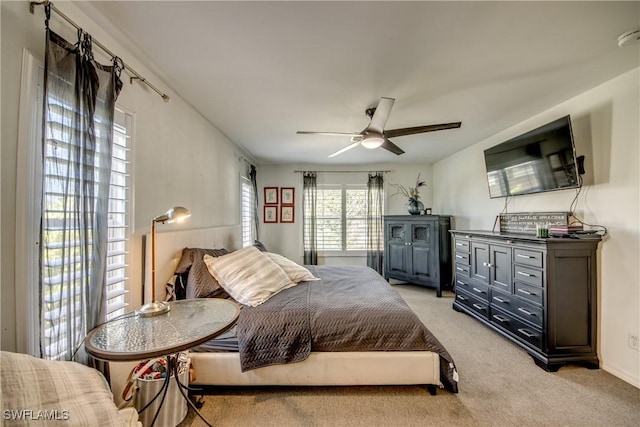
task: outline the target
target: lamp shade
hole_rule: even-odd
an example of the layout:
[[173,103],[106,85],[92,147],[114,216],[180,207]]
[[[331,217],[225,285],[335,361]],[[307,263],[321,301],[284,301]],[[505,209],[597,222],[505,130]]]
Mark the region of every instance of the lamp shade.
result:
[[170,209],[165,213],[154,218],[153,221],[154,222],[166,223],[179,222],[191,216],[191,214],[189,210],[181,206],[177,206]]

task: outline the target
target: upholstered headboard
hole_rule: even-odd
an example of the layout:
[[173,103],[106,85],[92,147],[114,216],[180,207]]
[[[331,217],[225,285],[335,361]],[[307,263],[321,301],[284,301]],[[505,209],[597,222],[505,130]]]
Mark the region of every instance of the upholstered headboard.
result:
[[[241,247],[241,225],[235,225],[164,232],[156,232],[155,239],[156,257],[156,300],[165,300],[165,285],[172,275],[181,257],[182,251],[185,247],[198,248],[225,248],[231,251]],[[151,301],[151,235],[147,234],[145,238],[145,269],[144,280],[146,292],[145,301]]]

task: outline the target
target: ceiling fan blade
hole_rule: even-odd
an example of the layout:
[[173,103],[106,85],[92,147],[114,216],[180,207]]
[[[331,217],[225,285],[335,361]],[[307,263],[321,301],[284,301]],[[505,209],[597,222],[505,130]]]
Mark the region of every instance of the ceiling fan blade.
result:
[[389,130],[384,130],[384,135],[389,138],[401,136],[411,135],[421,133],[436,131],[457,128],[461,127],[461,122],[455,122],[451,123],[439,124],[413,127]]
[[382,97],[379,102],[376,108],[370,123],[366,130],[382,134],[384,130],[384,127],[388,119],[391,112],[392,107],[396,99]]
[[385,149],[397,155],[402,155],[400,154],[406,153],[404,151],[392,142],[387,138],[385,138],[384,142],[381,146],[381,148]]
[[352,133],[334,132],[324,132],[304,131],[298,131],[295,133],[300,134],[311,134],[315,135],[336,136],[348,136],[352,137],[361,136],[361,134],[356,132]]
[[357,141],[347,146],[328,156],[330,158],[334,157],[347,151],[353,148],[354,148],[360,144],[360,141]]

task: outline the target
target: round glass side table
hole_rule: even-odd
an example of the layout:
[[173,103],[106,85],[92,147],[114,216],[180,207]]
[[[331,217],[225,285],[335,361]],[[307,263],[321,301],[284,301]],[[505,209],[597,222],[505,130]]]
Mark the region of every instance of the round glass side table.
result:
[[[233,326],[239,315],[240,307],[230,300],[212,298],[174,301],[169,303],[170,311],[161,315],[150,317],[142,317],[133,313],[98,326],[88,333],[85,343],[86,350],[94,358],[106,361],[132,361],[162,357],[167,358],[168,373],[161,390],[164,393],[153,419],[155,421],[159,414],[172,376],[175,380],[177,386],[184,398],[199,417],[209,425],[188,397],[185,391],[187,387],[179,382],[177,353],[190,349],[211,339]],[[160,391],[145,407],[149,406],[160,395]]]

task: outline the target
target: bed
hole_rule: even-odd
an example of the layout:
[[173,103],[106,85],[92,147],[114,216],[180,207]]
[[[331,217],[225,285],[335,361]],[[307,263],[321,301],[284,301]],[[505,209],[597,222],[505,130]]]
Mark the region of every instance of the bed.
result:
[[[440,343],[419,320],[396,291],[378,274],[367,267],[345,266],[306,266],[310,273],[321,280],[304,281],[282,291],[255,307],[243,306],[236,327],[229,333],[213,342],[195,349],[190,353],[195,375],[192,385],[395,385],[424,384],[433,394],[438,386],[456,393],[458,378],[453,359]],[[211,229],[210,240],[200,231],[196,245],[173,233],[164,233],[156,235],[156,242],[164,236],[173,246],[168,251],[168,263],[177,275],[173,275],[171,294],[178,288],[177,297],[195,297],[192,288],[197,288],[200,279],[207,277],[200,265],[201,248],[220,248],[206,252],[218,257],[235,249],[223,244],[235,241],[235,226]],[[189,261],[195,261],[185,269],[184,253],[191,253]],[[206,297],[225,297],[223,292]]]

